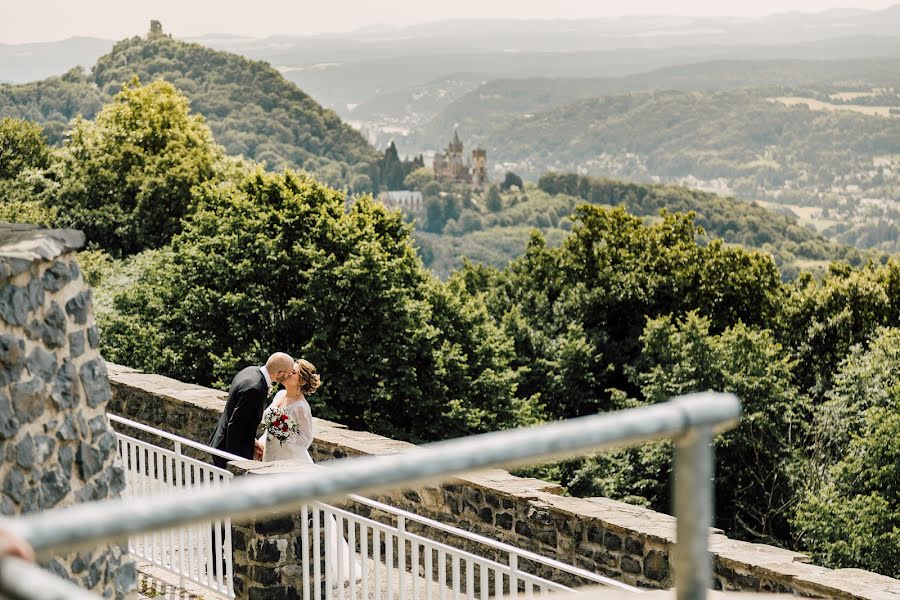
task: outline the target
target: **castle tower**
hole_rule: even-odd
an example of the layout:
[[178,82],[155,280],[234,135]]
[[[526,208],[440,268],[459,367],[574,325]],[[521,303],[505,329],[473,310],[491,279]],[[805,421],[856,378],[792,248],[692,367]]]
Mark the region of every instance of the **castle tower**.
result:
[[472,150],[472,168],[471,179],[473,187],[477,189],[483,189],[487,181],[486,154],[485,149],[477,148]]
[[454,134],[453,138],[447,148],[449,154],[454,155],[458,155],[461,159],[463,151],[463,145],[458,135],[458,130],[454,130]]

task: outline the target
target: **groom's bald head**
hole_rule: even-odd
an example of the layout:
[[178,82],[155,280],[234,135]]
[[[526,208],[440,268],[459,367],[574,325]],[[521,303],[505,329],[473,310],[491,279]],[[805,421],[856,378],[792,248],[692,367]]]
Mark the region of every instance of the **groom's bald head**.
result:
[[291,374],[294,364],[293,358],[288,354],[281,352],[276,352],[271,355],[266,362],[265,367],[272,380],[280,383]]

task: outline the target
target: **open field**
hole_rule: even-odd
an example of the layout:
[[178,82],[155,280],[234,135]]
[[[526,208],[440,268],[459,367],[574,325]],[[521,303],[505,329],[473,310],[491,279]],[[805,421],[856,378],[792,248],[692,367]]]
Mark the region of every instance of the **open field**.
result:
[[788,106],[805,105],[811,110],[850,111],[872,116],[895,117],[900,117],[900,115],[891,113],[891,109],[895,109],[898,107],[884,106],[842,105],[828,103],[818,100],[810,98],[798,97],[775,97],[766,99],[772,102],[779,102]]

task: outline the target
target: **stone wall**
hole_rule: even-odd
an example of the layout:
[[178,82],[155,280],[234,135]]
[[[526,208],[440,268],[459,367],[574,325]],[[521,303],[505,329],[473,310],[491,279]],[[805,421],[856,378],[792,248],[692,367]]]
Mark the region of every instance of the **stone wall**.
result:
[[[0,453],[4,459],[0,469],[0,513],[10,516],[118,496],[125,484],[123,471],[116,463],[116,439],[105,418],[106,405],[111,396],[106,366],[98,351],[99,335],[93,319],[90,291],[84,283],[74,253],[84,242],[81,232],[62,230],[47,231],[28,226],[0,223]],[[114,545],[51,559],[44,564],[52,571],[108,598],[129,596],[135,584],[135,567],[122,546]]]
[[[558,486],[539,480],[516,477],[500,469],[457,476],[443,483],[378,495],[374,499],[468,530],[642,587],[663,588],[673,585],[670,558],[675,539],[675,520],[670,516],[605,498],[576,498],[561,496]],[[900,597],[900,581],[855,569],[832,570],[808,564],[807,556],[775,547],[732,540],[717,530],[710,530],[710,548],[714,555],[716,587],[727,590],[778,591],[831,598],[866,599]],[[108,365],[114,395],[109,411],[205,443],[224,405],[224,392],[181,383],[161,376],[144,374],[116,365]],[[409,444],[315,419],[316,437],[311,451],[317,462],[339,457],[398,453],[413,447]],[[251,534],[256,525],[238,534],[250,566],[260,567],[255,571],[273,577],[292,563],[290,555],[267,556],[276,563],[266,572],[259,551]],[[298,523],[288,526],[289,520],[281,520],[281,534],[265,533],[290,539]],[[254,476],[263,476],[275,467],[254,469]],[[288,584],[277,578],[272,585],[288,590]],[[360,513],[387,521],[385,515],[371,515],[361,508]],[[300,468],[284,464],[276,469]],[[485,551],[469,548],[483,555]]]

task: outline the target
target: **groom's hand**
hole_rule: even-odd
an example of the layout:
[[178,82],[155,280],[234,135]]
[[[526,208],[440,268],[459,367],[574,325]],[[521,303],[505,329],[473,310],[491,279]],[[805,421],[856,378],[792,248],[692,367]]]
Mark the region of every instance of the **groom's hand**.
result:
[[258,439],[254,441],[255,446],[254,453],[254,460],[261,460],[263,455],[264,450],[264,446],[262,444]]

